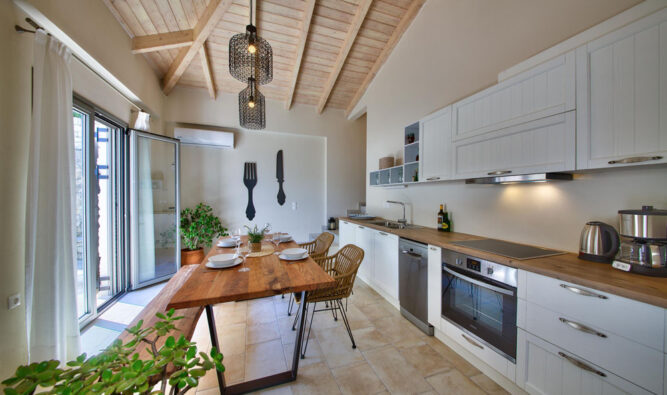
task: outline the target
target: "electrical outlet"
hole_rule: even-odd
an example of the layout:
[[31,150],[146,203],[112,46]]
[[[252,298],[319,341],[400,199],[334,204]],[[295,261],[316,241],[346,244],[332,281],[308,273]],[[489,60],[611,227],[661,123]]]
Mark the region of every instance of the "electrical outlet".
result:
[[17,308],[21,303],[21,299],[20,294],[15,294],[8,297],[7,306],[8,304],[8,309],[11,310]]
[[297,210],[297,202],[292,202],[292,210],[295,211]]

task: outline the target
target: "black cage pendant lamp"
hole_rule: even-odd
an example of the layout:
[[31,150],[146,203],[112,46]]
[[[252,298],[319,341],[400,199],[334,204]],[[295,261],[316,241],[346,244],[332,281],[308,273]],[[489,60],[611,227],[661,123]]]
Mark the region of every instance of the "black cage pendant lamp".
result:
[[239,93],[239,115],[241,127],[249,129],[264,129],[266,125],[265,112],[265,100],[258,88],[254,78],[250,77],[248,80],[248,87],[243,90]]
[[236,79],[242,82],[247,82],[249,78],[253,77],[258,85],[264,85],[270,83],[273,77],[272,58],[273,56],[272,49],[269,43],[258,35],[256,27],[253,24],[253,0],[250,0],[250,23],[246,27],[246,32],[237,34],[232,37],[229,42],[229,70],[231,75]]

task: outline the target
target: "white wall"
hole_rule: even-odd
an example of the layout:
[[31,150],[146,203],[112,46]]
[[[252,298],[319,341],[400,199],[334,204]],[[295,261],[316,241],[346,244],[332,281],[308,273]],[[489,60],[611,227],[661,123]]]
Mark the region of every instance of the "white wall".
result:
[[[228,149],[181,145],[181,173],[182,207],[193,207],[201,201],[213,206],[216,215],[220,216],[224,225],[230,232],[241,227],[245,233],[244,225],[270,223],[274,231],[288,232],[301,241],[308,241],[308,234],[320,230],[323,223],[325,208],[325,141],[324,137],[294,135],[270,132],[245,131],[235,133],[235,149]],[[253,200],[256,211],[256,217],[251,221],[246,218],[247,190],[243,183],[243,162],[257,162],[258,182],[253,191]],[[286,196],[286,203],[281,207],[277,202],[278,185],[276,177],[276,154],[279,149],[283,149],[285,182],[283,186]],[[297,210],[292,210],[292,203],[297,203]]]
[[[344,215],[347,209],[356,208],[361,201],[365,201],[365,153],[366,147],[365,116],[353,122],[346,119],[342,110],[327,109],[319,116],[313,106],[294,105],[290,111],[285,110],[282,102],[267,100],[266,118],[267,122],[265,133],[258,133],[254,131],[241,131],[238,115],[238,96],[233,94],[220,93],[215,101],[210,99],[206,90],[197,88],[176,87],[165,101],[165,117],[167,134],[171,134],[175,123],[199,124],[213,126],[239,132],[241,136],[255,134],[261,136],[277,133],[284,133],[299,136],[319,137],[325,141],[325,150],[322,155],[325,159],[325,172],[326,204],[321,215],[320,225],[325,225],[325,216],[335,216]],[[182,168],[185,172],[191,164],[183,159]],[[303,161],[300,166],[313,166],[309,161]],[[286,174],[286,181],[294,181],[291,174]],[[299,141],[308,140],[294,140],[297,148],[301,149]],[[262,147],[264,139],[260,139],[258,147]],[[184,187],[182,197],[188,193]],[[314,182],[318,180],[302,180],[306,182]],[[275,162],[275,151],[271,158]],[[216,196],[203,196],[208,199]],[[240,156],[238,161],[245,160]],[[196,162],[191,166],[199,166]],[[317,227],[312,233],[321,228]]]
[[[531,56],[636,4],[637,0],[537,1],[429,0],[424,6],[370,86],[363,103],[367,106],[367,172],[378,168],[378,158],[401,151],[403,127],[434,111],[495,83],[498,73]],[[453,216],[453,227],[455,231],[541,245],[571,251],[577,251],[580,229],[587,220],[598,219],[614,224],[617,210],[649,204],[667,208],[667,172],[664,167],[643,167],[586,174],[574,181],[544,185],[473,186],[452,182],[412,186],[405,189],[366,188],[368,209],[373,213],[395,219],[401,215],[398,207],[385,207],[383,202],[389,198],[410,202],[409,214],[415,223],[433,227],[439,203],[446,203]]]

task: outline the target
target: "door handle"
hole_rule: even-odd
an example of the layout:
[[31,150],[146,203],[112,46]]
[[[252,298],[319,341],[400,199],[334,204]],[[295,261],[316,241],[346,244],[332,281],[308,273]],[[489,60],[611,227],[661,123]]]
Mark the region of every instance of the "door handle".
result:
[[563,323],[567,325],[576,330],[586,333],[590,334],[595,335],[602,338],[607,338],[607,335],[603,333],[597,331],[585,325],[567,319],[560,316],[559,320]]
[[483,346],[476,342],[472,339],[464,334],[461,334],[464,339],[469,343],[474,346],[479,348],[479,349],[483,350],[484,348]]
[[492,285],[486,283],[461,274],[454,271],[446,267],[443,267],[443,271],[447,272],[453,276],[469,282],[471,283],[490,290],[510,296],[514,296],[514,292],[503,288]]
[[407,255],[417,258],[422,258],[422,255],[409,251],[405,250],[402,250],[401,253]]
[[638,163],[650,161],[659,160],[663,158],[662,156],[640,156],[636,157],[630,157],[617,160],[612,160],[607,163],[609,164],[625,164]]
[[510,170],[499,170],[501,171],[496,171],[488,172],[487,175],[492,176],[496,175],[500,175],[509,174],[513,172]]
[[569,290],[569,291],[582,296],[596,297],[602,299],[608,299],[608,297],[607,296],[588,291],[587,290],[572,286],[565,284],[560,284],[560,287]]
[[586,363],[559,351],[558,354],[560,356],[575,366],[587,371],[595,374],[601,377],[606,377],[606,374],[594,368]]

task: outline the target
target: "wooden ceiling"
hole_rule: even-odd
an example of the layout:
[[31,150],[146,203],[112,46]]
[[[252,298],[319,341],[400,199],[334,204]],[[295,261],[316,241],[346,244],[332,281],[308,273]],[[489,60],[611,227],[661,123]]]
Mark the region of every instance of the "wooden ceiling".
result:
[[[273,48],[274,79],[271,83],[260,87],[260,91],[269,99],[283,101],[288,110],[294,102],[315,106],[320,113],[327,107],[343,109],[350,113],[425,1],[419,0],[258,0],[254,2],[257,31]],[[228,42],[233,35],[244,31],[249,19],[249,0],[103,0],[133,41],[133,52],[143,54],[162,80],[164,93],[168,94],[176,84],[206,88],[213,99],[218,91],[237,93],[245,87],[228,73]]]

